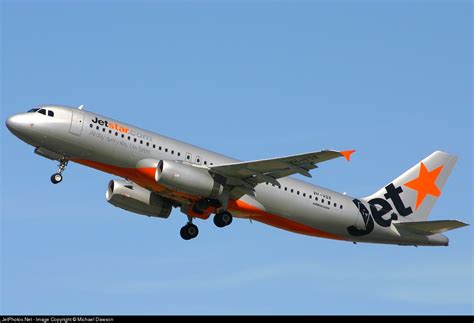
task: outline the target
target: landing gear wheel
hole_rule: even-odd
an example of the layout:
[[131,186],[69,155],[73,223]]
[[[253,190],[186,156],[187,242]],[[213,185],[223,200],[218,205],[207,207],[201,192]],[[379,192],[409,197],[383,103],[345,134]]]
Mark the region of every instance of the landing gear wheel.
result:
[[216,226],[221,228],[230,225],[232,222],[233,219],[232,214],[226,211],[222,211],[224,212],[217,213],[214,217],[213,221]]
[[62,172],[65,170],[68,163],[68,160],[64,158],[63,158],[59,160],[58,170],[57,173],[53,174],[51,177],[51,181],[53,184],[57,184],[61,182],[63,178],[62,176]]
[[189,240],[193,239],[198,236],[199,231],[197,226],[191,223],[186,225],[181,228],[180,233],[181,237],[185,240]]
[[57,184],[61,182],[63,178],[61,174],[60,173],[56,173],[51,176],[51,181],[53,184]]

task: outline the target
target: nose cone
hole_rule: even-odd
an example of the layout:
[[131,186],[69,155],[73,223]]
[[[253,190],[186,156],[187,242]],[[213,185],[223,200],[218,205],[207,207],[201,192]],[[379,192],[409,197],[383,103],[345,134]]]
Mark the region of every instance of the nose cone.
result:
[[12,132],[18,131],[21,127],[22,122],[21,117],[20,115],[11,115],[6,121],[6,125],[8,129]]
[[16,136],[19,137],[23,135],[26,135],[30,126],[28,115],[22,114],[17,114],[9,117],[6,121],[6,125],[9,130]]

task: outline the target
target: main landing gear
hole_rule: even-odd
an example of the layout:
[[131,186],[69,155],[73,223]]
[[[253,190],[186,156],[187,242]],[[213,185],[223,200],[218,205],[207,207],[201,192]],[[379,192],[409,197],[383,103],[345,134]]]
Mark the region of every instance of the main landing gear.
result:
[[220,228],[230,225],[232,222],[233,219],[232,214],[226,211],[221,211],[215,215],[213,220],[215,225]]
[[58,166],[59,167],[57,173],[56,173],[51,176],[51,181],[53,184],[57,184],[61,182],[63,178],[62,174],[64,170],[65,170],[68,163],[68,160],[67,160],[63,158],[58,161],[60,162]]
[[[181,237],[185,240],[190,240],[196,238],[199,232],[198,227],[192,223],[192,217],[188,215],[188,223],[180,229],[180,233]],[[233,218],[230,212],[225,211],[221,211],[214,216],[214,223],[217,227],[221,228],[230,225],[232,222]]]
[[198,227],[191,222],[191,219],[186,225],[181,228],[180,233],[181,237],[185,240],[190,240],[196,238],[199,232]]

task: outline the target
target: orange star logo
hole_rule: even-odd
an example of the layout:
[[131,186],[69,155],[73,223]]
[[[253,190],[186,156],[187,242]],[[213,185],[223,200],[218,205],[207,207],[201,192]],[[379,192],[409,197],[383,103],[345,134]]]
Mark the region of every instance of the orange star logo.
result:
[[416,210],[423,201],[427,194],[429,194],[436,197],[440,197],[441,192],[435,183],[436,180],[442,170],[444,166],[443,165],[431,171],[430,172],[421,161],[420,169],[418,177],[404,184],[405,186],[417,191]]

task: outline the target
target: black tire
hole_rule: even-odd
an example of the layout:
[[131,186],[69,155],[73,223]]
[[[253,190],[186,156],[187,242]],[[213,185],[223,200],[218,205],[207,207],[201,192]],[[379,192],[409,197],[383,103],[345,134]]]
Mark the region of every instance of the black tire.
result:
[[214,224],[218,227],[221,228],[225,226],[225,225],[222,221],[218,215],[219,214],[216,214],[213,219]]
[[185,229],[187,227],[185,226],[181,228],[180,233],[181,238],[185,240],[189,240],[190,238],[187,233]]
[[214,217],[214,223],[216,226],[221,228],[231,224],[233,219],[232,215],[228,212],[226,211],[218,213]]
[[231,213],[227,212],[222,212],[221,218],[226,227],[227,226],[231,224],[233,220],[233,215],[232,217]]
[[60,173],[56,173],[52,175],[50,179],[53,184],[57,184],[61,182],[63,178],[61,174]]
[[194,239],[198,235],[199,231],[197,226],[193,224],[189,224],[187,225],[186,226],[186,230],[189,237],[190,235],[190,239]]
[[180,231],[180,234],[183,239],[186,240],[194,239],[198,235],[199,231],[197,226],[193,224],[188,224],[184,226],[183,226]]

